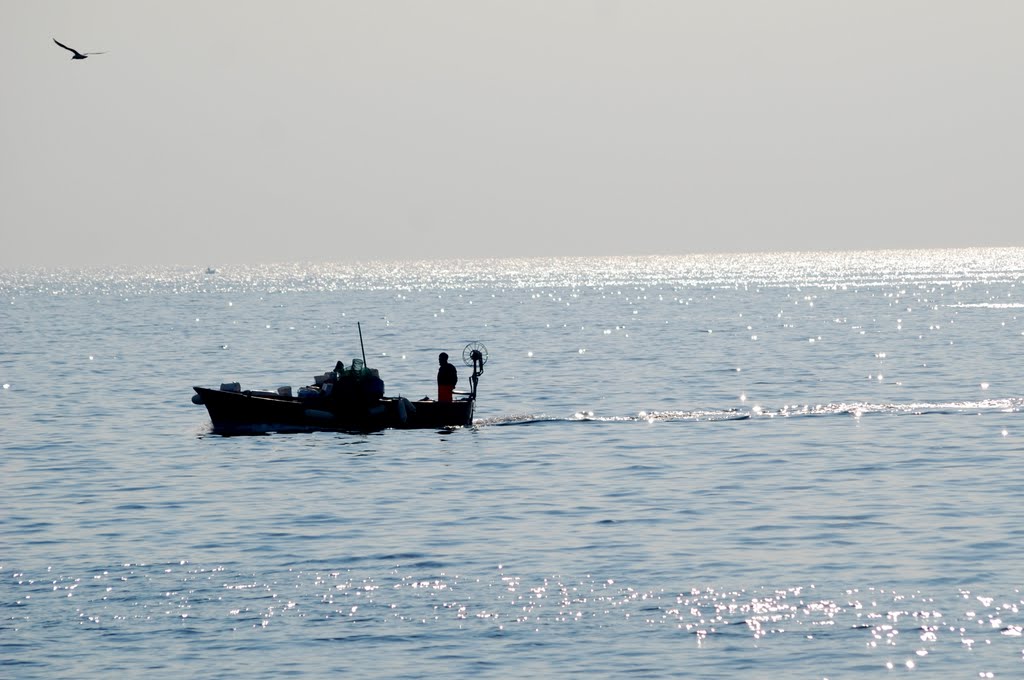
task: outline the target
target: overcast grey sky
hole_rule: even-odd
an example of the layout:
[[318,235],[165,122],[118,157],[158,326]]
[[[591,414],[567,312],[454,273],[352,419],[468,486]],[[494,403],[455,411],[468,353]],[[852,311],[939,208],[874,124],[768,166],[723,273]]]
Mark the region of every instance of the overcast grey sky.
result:
[[[486,0],[163,2],[140,0],[25,2],[5,1],[0,29],[0,266],[138,263],[207,265],[312,260],[635,254],[734,251],[1024,245],[1024,3],[1019,0],[700,0]],[[76,62],[52,38],[83,51],[110,51]]]

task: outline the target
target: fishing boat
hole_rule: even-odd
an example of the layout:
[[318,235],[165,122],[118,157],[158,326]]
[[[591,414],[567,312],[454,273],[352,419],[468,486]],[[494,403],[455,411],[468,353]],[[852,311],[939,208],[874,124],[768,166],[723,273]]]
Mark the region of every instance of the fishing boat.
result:
[[463,350],[463,360],[472,370],[469,392],[457,392],[452,401],[440,401],[428,398],[413,401],[401,396],[385,397],[383,384],[376,369],[366,368],[364,351],[362,360],[355,358],[347,368],[339,361],[334,370],[315,377],[314,384],[300,388],[294,396],[290,387],[282,387],[275,391],[242,390],[240,383],[226,383],[217,388],[195,386],[192,402],[206,407],[216,434],[251,434],[275,432],[341,431],[348,432],[370,432],[388,429],[439,429],[472,426],[478,383],[488,356],[483,343],[472,342]]

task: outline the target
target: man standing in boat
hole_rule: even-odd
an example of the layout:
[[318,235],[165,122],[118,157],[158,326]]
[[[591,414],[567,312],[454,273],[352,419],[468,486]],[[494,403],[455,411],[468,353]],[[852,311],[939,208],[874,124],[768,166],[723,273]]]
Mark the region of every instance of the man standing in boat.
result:
[[443,352],[439,356],[439,368],[437,376],[438,392],[438,402],[451,402],[453,399],[453,391],[458,380],[457,371],[454,365],[448,362],[448,354]]

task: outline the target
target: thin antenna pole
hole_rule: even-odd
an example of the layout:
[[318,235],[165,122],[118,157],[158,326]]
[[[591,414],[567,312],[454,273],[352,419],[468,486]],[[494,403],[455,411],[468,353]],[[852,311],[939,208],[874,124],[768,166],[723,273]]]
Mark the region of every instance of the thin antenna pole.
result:
[[357,322],[357,328],[359,332],[359,336],[364,368],[368,368],[366,363],[365,350],[363,343],[363,339],[361,331],[361,326],[360,322]]

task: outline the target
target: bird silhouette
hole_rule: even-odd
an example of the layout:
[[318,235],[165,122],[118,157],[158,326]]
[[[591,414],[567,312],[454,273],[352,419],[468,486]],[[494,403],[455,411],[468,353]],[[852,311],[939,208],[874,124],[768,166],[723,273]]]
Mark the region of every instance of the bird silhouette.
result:
[[55,39],[53,39],[56,44],[62,48],[69,51],[73,53],[72,60],[86,59],[89,55],[104,54],[107,52],[92,52],[82,53],[76,50],[61,43]]

